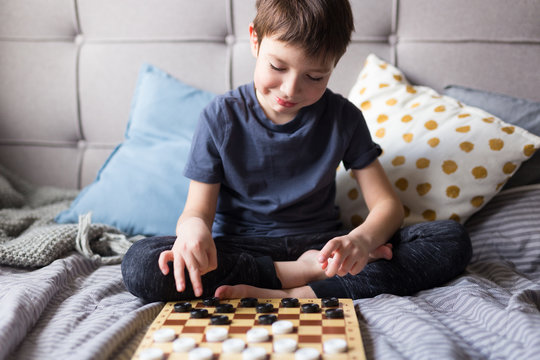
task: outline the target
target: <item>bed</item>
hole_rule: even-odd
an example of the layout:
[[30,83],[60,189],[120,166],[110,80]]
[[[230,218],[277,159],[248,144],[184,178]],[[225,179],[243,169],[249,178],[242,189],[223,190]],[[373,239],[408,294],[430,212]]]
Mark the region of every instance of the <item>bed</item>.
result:
[[[64,1],[8,0],[0,3],[0,359],[129,359],[163,303],[145,303],[125,290],[119,269],[123,252],[143,235],[156,233],[171,234],[185,194],[185,179],[179,179],[172,187],[154,185],[181,168],[198,111],[212,96],[250,81],[255,62],[249,52],[247,27],[255,12],[253,0],[148,1],[90,0]],[[472,239],[473,257],[464,274],[442,286],[409,296],[383,295],[354,301],[368,359],[533,359],[540,353],[540,157],[533,152],[540,147],[540,5],[537,1],[461,0],[438,2],[427,0],[352,0],[356,28],[351,45],[336,68],[329,87],[349,98],[363,110],[373,135],[385,151],[381,160],[408,210],[407,222],[429,221],[434,218],[451,218],[464,223]],[[344,222],[348,227],[362,220],[366,211],[344,168],[337,170],[338,200]],[[409,162],[396,144],[414,144],[416,139],[425,139],[431,148]],[[456,151],[443,148],[456,133],[468,135]],[[480,139],[495,131],[490,151],[481,149]],[[445,187],[444,195],[434,194],[448,174],[456,180]],[[395,118],[405,132],[382,127]],[[376,110],[393,98],[385,119]],[[449,162],[439,170],[449,154],[456,153],[454,173]],[[146,194],[144,207],[133,194]],[[412,118],[428,120],[414,128]],[[470,159],[483,159],[482,165],[470,164]],[[459,173],[464,167],[473,177]],[[428,102],[430,108],[412,105]]]

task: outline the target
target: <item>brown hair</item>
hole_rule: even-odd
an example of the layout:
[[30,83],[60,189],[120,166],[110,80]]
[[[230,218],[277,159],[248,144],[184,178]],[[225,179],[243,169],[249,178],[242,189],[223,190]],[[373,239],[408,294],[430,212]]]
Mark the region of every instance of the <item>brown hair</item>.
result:
[[334,57],[335,65],[345,52],[350,40],[354,25],[351,7],[348,0],[256,0],[257,14],[253,22],[254,29],[257,34],[259,45],[265,36],[276,36],[278,40],[297,45],[305,51],[307,56],[314,56],[322,58]]

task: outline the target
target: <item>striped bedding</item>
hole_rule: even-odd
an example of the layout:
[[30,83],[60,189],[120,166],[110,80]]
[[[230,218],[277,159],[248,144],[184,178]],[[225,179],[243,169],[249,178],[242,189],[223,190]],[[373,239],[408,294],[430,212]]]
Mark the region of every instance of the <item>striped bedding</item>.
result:
[[424,291],[410,297],[400,297],[385,295],[356,301],[360,314],[360,323],[364,336],[368,357],[378,359],[529,359],[540,358],[540,185],[507,190],[499,194],[467,223],[473,246],[473,258],[464,275],[442,287]]
[[[387,295],[355,301],[368,359],[529,359],[538,358],[540,349],[540,184],[506,191],[499,194],[468,222],[467,227],[471,235],[474,252],[473,259],[465,274],[442,287],[420,292],[414,296],[402,297]],[[72,253],[43,268],[32,271],[0,266],[0,359],[128,359],[134,351],[146,328],[162,307],[161,303],[145,304],[124,290],[119,265],[104,266],[77,253]]]

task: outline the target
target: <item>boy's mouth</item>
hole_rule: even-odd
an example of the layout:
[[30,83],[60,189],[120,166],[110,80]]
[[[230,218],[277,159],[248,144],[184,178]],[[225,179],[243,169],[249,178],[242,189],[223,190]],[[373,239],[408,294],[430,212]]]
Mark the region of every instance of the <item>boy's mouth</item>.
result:
[[296,106],[299,103],[290,102],[282,99],[278,97],[276,97],[276,102],[281,106],[289,108],[292,107]]

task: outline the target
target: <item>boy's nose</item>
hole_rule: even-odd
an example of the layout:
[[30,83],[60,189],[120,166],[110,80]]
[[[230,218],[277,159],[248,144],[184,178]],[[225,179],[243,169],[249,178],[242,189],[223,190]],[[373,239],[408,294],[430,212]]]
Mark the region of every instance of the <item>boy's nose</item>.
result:
[[300,87],[299,80],[297,76],[292,75],[292,76],[287,77],[284,82],[283,80],[281,87],[281,92],[282,90],[283,94],[291,98],[300,91]]

